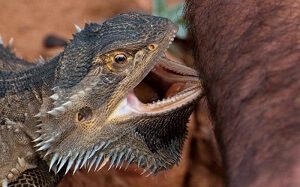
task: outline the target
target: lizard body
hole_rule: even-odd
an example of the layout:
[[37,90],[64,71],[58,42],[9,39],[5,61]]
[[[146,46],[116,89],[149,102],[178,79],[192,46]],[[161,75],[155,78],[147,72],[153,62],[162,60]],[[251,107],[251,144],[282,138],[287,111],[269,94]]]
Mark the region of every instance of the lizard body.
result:
[[[16,71],[0,71],[0,113],[1,127],[0,142],[2,147],[0,167],[0,177],[3,187],[7,184],[26,184],[44,186],[54,185],[49,183],[42,184],[33,180],[21,180],[28,176],[32,178],[32,173],[43,173],[45,169],[34,172],[36,168],[42,168],[41,159],[45,160],[49,167],[51,172],[66,173],[72,169],[74,173],[83,166],[98,169],[109,163],[109,167],[122,167],[124,162],[136,164],[151,175],[161,170],[168,169],[179,162],[182,148],[187,131],[186,124],[191,113],[195,102],[201,95],[201,85],[196,72],[192,69],[180,64],[175,63],[165,58],[164,53],[174,38],[178,28],[168,19],[136,13],[129,13],[119,15],[108,20],[101,24],[95,23],[86,24],[85,28],[79,31],[61,53],[46,63]],[[180,88],[174,95],[166,97],[166,93],[162,93],[162,99],[151,103],[144,103],[140,101],[134,90],[147,75],[155,79],[157,84],[162,84],[168,87],[179,84]],[[21,168],[17,165],[20,161],[27,167]],[[17,167],[17,171],[11,169]]]

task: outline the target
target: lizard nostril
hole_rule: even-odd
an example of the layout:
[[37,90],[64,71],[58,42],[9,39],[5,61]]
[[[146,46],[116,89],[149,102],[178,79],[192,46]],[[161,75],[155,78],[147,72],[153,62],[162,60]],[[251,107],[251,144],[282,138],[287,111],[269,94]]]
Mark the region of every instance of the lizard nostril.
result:
[[90,120],[92,117],[93,113],[91,108],[87,107],[84,107],[80,109],[79,110],[77,114],[77,119],[79,122],[86,121]]
[[158,46],[157,44],[151,44],[147,46],[150,51],[154,51]]

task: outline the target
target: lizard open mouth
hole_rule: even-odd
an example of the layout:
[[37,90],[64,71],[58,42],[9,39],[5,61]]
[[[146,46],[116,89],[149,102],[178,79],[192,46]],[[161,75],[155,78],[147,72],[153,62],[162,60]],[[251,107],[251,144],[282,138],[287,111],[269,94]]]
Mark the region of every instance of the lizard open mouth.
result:
[[200,96],[201,92],[201,84],[199,80],[197,72],[193,69],[183,64],[178,63],[171,60],[164,56],[160,60],[160,62],[156,64],[149,74],[145,77],[143,81],[130,92],[127,96],[127,105],[132,112],[139,113],[153,114],[158,113],[162,113],[167,111],[172,110],[193,101]]
[[175,109],[179,108],[192,102],[199,98],[202,92],[201,82],[198,77],[197,71],[185,65],[178,62],[173,61],[164,56],[163,56],[146,77],[133,89],[128,92],[127,96],[123,99],[114,112],[110,117],[121,116],[125,116],[131,114],[138,114],[153,115],[162,114]]

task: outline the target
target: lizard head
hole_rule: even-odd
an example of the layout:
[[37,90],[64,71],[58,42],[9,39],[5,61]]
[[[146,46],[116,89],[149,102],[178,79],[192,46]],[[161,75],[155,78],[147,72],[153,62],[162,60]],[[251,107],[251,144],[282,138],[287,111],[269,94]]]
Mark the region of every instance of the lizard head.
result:
[[[73,168],[74,172],[83,166],[99,168],[107,163],[112,167],[121,167],[123,162],[134,163],[151,173],[155,173],[160,170],[167,169],[179,162],[182,148],[187,132],[186,124],[191,113],[196,99],[200,96],[201,90],[196,71],[180,64],[171,61],[165,58],[164,54],[169,45],[173,40],[178,29],[169,19],[135,13],[128,13],[114,17],[101,24],[93,23],[86,25],[84,29],[75,35],[73,39],[60,56],[52,95],[45,98],[38,117],[41,123],[37,132],[40,136],[35,140],[37,149],[50,161],[50,169],[56,167],[58,171],[65,167],[66,172]],[[165,87],[179,87],[175,94],[152,103],[142,103],[134,90],[147,76],[156,81],[157,86],[168,85]]]

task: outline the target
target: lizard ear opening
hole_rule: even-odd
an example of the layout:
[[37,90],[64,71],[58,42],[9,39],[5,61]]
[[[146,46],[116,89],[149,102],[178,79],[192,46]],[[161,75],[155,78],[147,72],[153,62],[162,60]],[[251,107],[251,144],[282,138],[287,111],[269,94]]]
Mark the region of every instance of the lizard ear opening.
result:
[[76,118],[78,122],[88,121],[91,120],[93,113],[91,108],[87,107],[84,107],[80,109],[79,110],[77,114],[77,118]]

